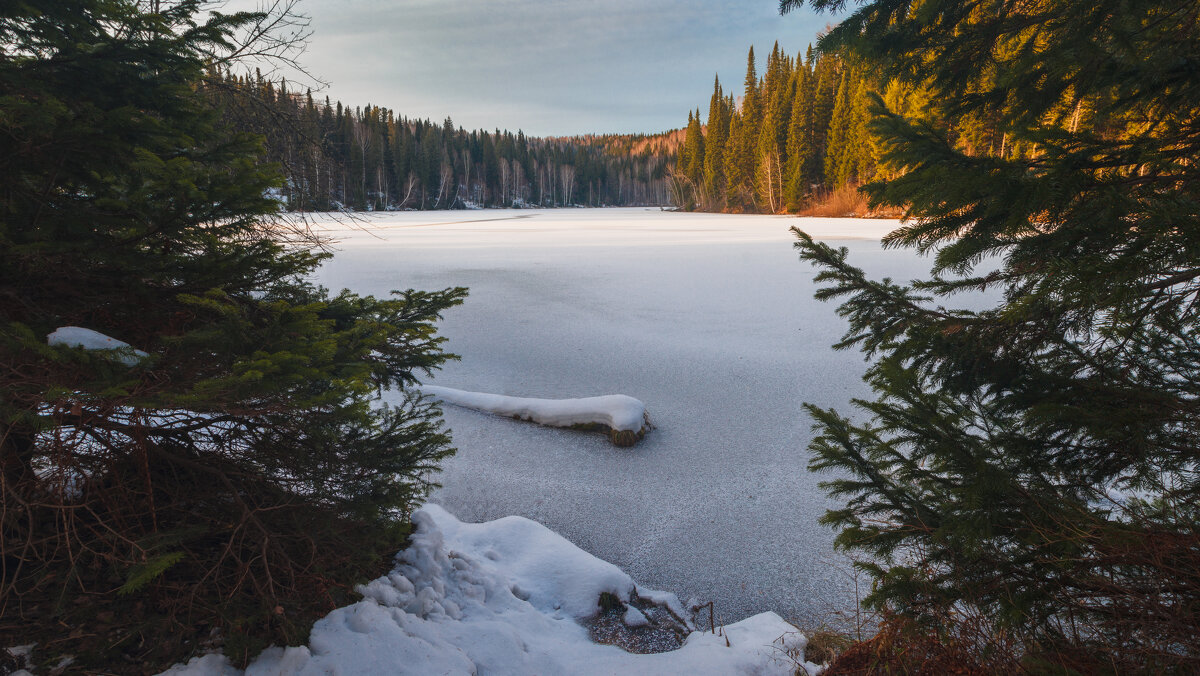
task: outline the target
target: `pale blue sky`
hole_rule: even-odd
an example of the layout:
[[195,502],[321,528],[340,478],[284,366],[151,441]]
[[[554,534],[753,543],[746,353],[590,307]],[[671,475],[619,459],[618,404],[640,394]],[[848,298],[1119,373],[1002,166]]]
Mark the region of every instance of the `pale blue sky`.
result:
[[685,125],[689,108],[707,109],[714,73],[719,74],[723,85],[741,90],[747,49],[754,44],[760,69],[774,41],[792,54],[802,51],[833,18],[804,9],[781,17],[773,0],[302,0],[298,10],[311,16],[313,33],[302,63],[331,85],[325,93],[352,105],[377,104],[407,116],[442,120],[448,115],[464,128],[519,129],[534,136],[613,132],[656,132]]

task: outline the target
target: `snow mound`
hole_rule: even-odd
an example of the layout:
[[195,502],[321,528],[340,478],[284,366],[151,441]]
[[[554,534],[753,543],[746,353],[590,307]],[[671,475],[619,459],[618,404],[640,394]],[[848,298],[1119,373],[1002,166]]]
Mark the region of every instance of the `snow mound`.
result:
[[111,352],[113,359],[127,366],[133,366],[150,355],[143,351],[135,349],[129,344],[93,330],[80,327],[69,326],[58,328],[47,336],[47,343],[52,346],[78,347],[86,350]]
[[467,391],[425,384],[420,390],[446,403],[557,427],[581,427],[600,426],[608,431],[611,439],[619,446],[628,446],[637,442],[650,428],[649,421],[644,402],[626,395],[609,395],[583,398],[557,399],[526,398]]
[[[692,632],[679,650],[655,654],[631,654],[616,647],[593,643],[578,620],[597,614],[600,593],[607,592],[625,601],[632,596],[668,598],[678,607],[675,595],[639,589],[630,577],[615,566],[590,555],[541,524],[516,516],[478,524],[462,523],[440,507],[430,503],[413,514],[417,530],[391,573],[360,587],[363,601],[335,610],[314,625],[308,646],[268,649],[247,668],[245,676],[349,674],[512,674],[669,674],[791,676],[799,663],[784,652],[789,647],[803,644],[803,638],[773,612],[762,613],[723,628],[721,633]],[[207,654],[163,673],[173,676],[237,676],[226,658]],[[815,665],[801,664],[811,675],[819,671]]]

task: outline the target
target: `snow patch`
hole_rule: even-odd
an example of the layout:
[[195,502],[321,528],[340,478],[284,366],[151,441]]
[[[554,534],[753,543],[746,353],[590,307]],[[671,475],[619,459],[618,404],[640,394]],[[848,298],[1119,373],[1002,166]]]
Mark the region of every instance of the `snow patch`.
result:
[[21,667],[10,676],[32,676],[31,672],[27,670],[33,666],[33,661],[32,656],[36,643],[12,646],[5,649],[10,656],[20,664]]
[[[462,523],[438,505],[428,504],[412,516],[417,529],[408,548],[399,554],[394,571],[359,588],[365,600],[334,611],[314,625],[308,646],[268,649],[247,668],[245,676],[343,674],[496,674],[567,673],[583,675],[657,673],[790,676],[798,664],[779,647],[796,630],[773,613],[763,613],[728,626],[718,635],[694,631],[679,650],[655,654],[631,654],[613,646],[594,643],[578,620],[597,614],[599,595],[605,591],[627,602],[633,594],[678,600],[666,593],[639,590],[631,578],[617,567],[588,554],[541,524],[516,516],[478,524]],[[223,657],[208,654],[163,673],[170,676],[235,676],[240,673]]]
[[227,657],[221,654],[209,654],[193,658],[185,664],[177,664],[158,676],[239,676],[243,673],[231,665]]
[[[554,399],[526,398],[467,391],[438,386],[424,385],[419,390],[444,402],[468,408],[531,421],[544,425],[562,427],[600,425],[615,433],[631,432],[633,441],[643,435],[650,427],[645,405],[641,400],[625,395],[608,395],[582,398]],[[614,442],[619,437],[613,434]]]
[[623,621],[626,626],[635,628],[645,626],[649,624],[648,618],[639,610],[635,607],[629,606],[623,616]]
[[101,351],[110,352],[113,359],[127,366],[133,366],[151,355],[143,351],[135,349],[129,344],[93,330],[85,328],[72,326],[58,328],[47,336],[47,343],[52,346],[76,347],[91,351]]

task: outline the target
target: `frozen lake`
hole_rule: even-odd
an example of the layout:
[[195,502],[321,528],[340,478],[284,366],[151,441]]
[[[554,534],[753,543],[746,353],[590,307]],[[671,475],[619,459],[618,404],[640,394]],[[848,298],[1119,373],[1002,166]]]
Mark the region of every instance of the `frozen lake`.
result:
[[851,248],[851,261],[876,276],[907,280],[926,273],[930,263],[908,251],[884,251],[878,240],[896,221],[673,213],[645,209],[400,212],[370,218],[365,231],[322,222],[340,244],[317,278],[328,287],[380,295],[397,288],[437,289],[460,284],[472,290],[465,304],[448,312],[440,328],[461,361],[448,364],[432,383],[467,390],[547,398],[625,394],[644,400],[656,429],[632,449],[615,448],[603,435],[551,429],[445,405],[445,415],[459,453],[446,463],[433,499],[467,522],[515,514],[538,520],[649,586],[714,603],[719,621],[729,622],[766,609],[805,623],[822,619],[831,608],[853,608],[853,585],[831,547],[833,532],[816,521],[830,504],[807,469],[811,422],[800,407],[804,401],[848,411],[848,399],[870,392],[860,380],[865,366],[860,353],[831,350],[845,329],[832,304],[814,301],[813,268],[799,261],[788,228],[795,225],[818,237]]

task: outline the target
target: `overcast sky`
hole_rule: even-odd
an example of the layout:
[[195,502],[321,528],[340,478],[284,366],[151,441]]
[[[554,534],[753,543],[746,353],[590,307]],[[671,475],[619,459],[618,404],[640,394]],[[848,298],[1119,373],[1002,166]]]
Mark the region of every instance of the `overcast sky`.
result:
[[351,105],[376,104],[407,116],[441,121],[448,115],[462,127],[519,130],[535,136],[614,132],[656,132],[685,125],[688,109],[707,109],[714,73],[728,90],[742,88],[747,48],[754,44],[760,70],[775,40],[792,55],[803,50],[833,18],[804,9],[780,17],[777,0],[302,0],[298,10],[310,16],[312,33],[302,63],[331,86],[323,93]]

